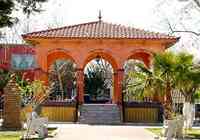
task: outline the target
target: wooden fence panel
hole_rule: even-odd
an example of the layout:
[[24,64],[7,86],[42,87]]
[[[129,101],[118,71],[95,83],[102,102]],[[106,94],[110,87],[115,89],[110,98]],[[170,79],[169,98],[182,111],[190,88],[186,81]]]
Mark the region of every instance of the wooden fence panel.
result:
[[42,109],[42,116],[47,117],[48,117],[49,122],[50,121],[57,122],[74,122],[76,118],[76,108],[74,107],[62,107],[60,106],[56,107],[44,106]]
[[[48,120],[51,122],[72,122],[76,121],[76,107],[74,106],[42,106],[41,116],[46,117],[48,117]],[[21,119],[22,121],[26,121],[26,114],[31,112],[32,110],[33,109],[29,106],[26,107],[21,110]]]
[[132,107],[126,107],[125,110],[125,122],[143,123],[154,123],[158,122],[158,109],[156,108],[142,108],[138,107],[140,108]]

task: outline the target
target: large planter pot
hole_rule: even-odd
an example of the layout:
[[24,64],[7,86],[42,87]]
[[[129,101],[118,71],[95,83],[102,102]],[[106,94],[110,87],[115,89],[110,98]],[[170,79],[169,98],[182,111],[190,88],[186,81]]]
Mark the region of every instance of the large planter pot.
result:
[[174,134],[175,126],[175,120],[164,120],[163,125],[163,132],[162,133],[164,137],[168,137],[172,138]]
[[183,136],[183,131],[184,121],[182,116],[179,116],[172,120],[164,120],[163,129],[163,136],[167,138],[167,140],[170,140],[174,137],[182,138]]

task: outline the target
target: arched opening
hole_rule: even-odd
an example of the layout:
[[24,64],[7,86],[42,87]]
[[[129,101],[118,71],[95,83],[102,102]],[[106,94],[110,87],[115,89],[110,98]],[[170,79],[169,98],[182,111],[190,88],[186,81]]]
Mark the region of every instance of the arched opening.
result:
[[70,54],[71,53],[64,50],[58,49],[54,49],[56,50],[52,50],[48,52],[47,57],[47,68],[48,70],[51,64],[52,66],[52,62],[53,64],[56,60],[60,59],[63,60],[68,59],[72,61],[73,63],[77,64],[73,58]]
[[150,95],[147,93],[142,95],[140,94],[139,93],[137,89],[139,85],[133,85],[138,83],[135,82],[137,79],[134,78],[134,74],[136,74],[138,72],[142,72],[142,69],[141,71],[140,66],[144,66],[147,67],[144,63],[143,61],[136,59],[128,59],[124,64],[124,71],[123,88],[123,101],[126,102],[148,102],[152,100],[151,95]]
[[162,110],[162,106],[159,102],[160,98],[159,93],[155,93],[151,85],[155,83],[151,81],[151,69],[152,69],[151,65],[152,55],[144,52],[137,52],[130,56],[124,64],[124,69],[123,90],[123,95],[124,121],[127,122],[162,122],[162,116],[163,112]]
[[106,60],[99,56],[99,57],[93,59],[86,64],[84,70],[84,102],[87,103],[112,103],[113,95],[114,97],[113,82],[113,66]]
[[[138,72],[142,72],[142,69],[141,71],[140,66],[144,66],[145,67],[150,68],[151,64],[152,53],[148,52],[147,52],[144,50],[138,50],[134,52],[129,56],[128,55],[127,62],[126,60],[123,67],[124,69],[123,87],[123,101],[126,102],[148,102],[152,100],[152,96],[151,95],[147,93],[143,94],[139,94],[138,89],[137,91],[137,86],[133,84],[138,84],[138,83],[134,81],[138,80],[134,78],[133,74],[137,73]],[[138,86],[139,88],[139,85]]]
[[133,52],[132,51],[131,55],[127,57],[127,60],[133,59],[134,60],[139,60],[143,62],[145,66],[150,67],[151,64],[152,54],[153,56],[152,52],[149,52],[145,50],[137,50]]
[[111,54],[111,53],[106,52],[102,50],[94,50],[96,51],[91,51],[88,56],[86,60],[85,59],[83,67],[84,69],[86,65],[91,61],[96,58],[100,59],[100,58],[105,60],[109,62],[112,66],[113,69],[116,70],[117,70],[119,66],[118,65],[118,64]]
[[53,61],[49,67],[48,72],[48,83],[50,87],[50,92],[49,99],[51,100],[62,101],[60,100],[71,101],[75,101],[76,99],[77,94],[76,91],[76,66],[74,62],[69,59],[65,59],[61,58],[62,59],[57,59]]

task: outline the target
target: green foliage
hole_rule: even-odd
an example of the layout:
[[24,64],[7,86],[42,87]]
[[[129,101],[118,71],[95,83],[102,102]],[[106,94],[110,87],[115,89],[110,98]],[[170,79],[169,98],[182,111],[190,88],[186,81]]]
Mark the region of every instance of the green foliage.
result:
[[164,103],[164,107],[167,113],[166,115],[170,117],[171,116],[172,118],[172,106],[171,108],[172,103],[171,94],[172,90],[177,90],[183,94],[186,100],[190,102],[194,102],[194,99],[199,97],[199,92],[195,92],[200,89],[200,67],[194,64],[193,61],[193,56],[185,53],[174,54],[170,52],[165,52],[167,53],[163,53],[154,55],[153,64],[153,69],[150,70],[145,67],[141,65],[137,65],[140,69],[140,71],[138,72],[132,72],[129,76],[132,80],[128,88],[128,90],[135,92],[136,95],[143,96],[147,93],[154,94],[158,93],[166,96],[166,99]]
[[57,95],[58,96],[65,98],[71,98],[71,96],[68,92],[76,87],[76,82],[75,84],[76,79],[75,67],[73,62],[69,60],[58,60],[54,62],[50,68],[49,72],[49,76],[50,92],[50,98],[53,99],[55,99]]
[[95,98],[95,100],[97,96],[101,94],[101,91],[105,89],[105,87],[104,83],[105,79],[102,76],[102,72],[99,68],[95,68],[97,69],[94,69],[90,71],[89,70],[85,76],[85,93]]
[[[41,81],[36,80],[31,82],[29,80],[23,79],[23,75],[18,73],[15,73],[15,78],[16,82],[18,85],[20,90],[20,94],[22,98],[22,105],[24,106],[30,104],[40,104],[45,96],[49,96],[47,95],[46,94],[46,87],[45,87],[43,82]],[[0,69],[0,90],[2,91],[3,89],[6,85],[10,79],[11,73],[11,72]]]
[[20,86],[22,101],[22,105],[25,106],[30,105],[35,106],[39,106],[48,96],[48,92],[46,91],[46,87],[42,81],[36,80],[35,81],[29,82],[26,83],[26,85]]
[[27,79],[23,79],[23,75],[18,73],[18,74],[15,75],[16,81],[19,86],[21,98],[22,98],[22,106],[26,106],[31,104],[32,105],[37,105],[41,103],[42,103],[44,97],[47,96],[46,87],[45,87],[43,82],[38,80],[31,81],[31,82]]
[[192,95],[192,102],[195,102],[195,100],[199,100],[200,98],[200,89],[199,89],[193,94]]
[[0,69],[0,90],[4,90],[3,89],[6,85],[10,78],[10,72],[2,69]]
[[184,96],[187,102],[194,102],[196,95],[197,95],[196,91],[199,90],[200,86],[200,67],[197,65],[193,63],[193,56],[188,54],[182,53],[181,53],[177,55],[177,61],[178,61],[176,69],[175,77],[175,81],[176,85],[175,84],[176,89],[178,89]]
[[172,112],[172,103],[171,92],[175,84],[174,80],[175,76],[177,60],[175,55],[173,53],[167,52],[166,53],[156,54],[154,55],[153,64],[153,69],[149,69],[145,67],[146,66],[140,64],[138,66],[140,70],[139,72],[133,72],[130,76],[133,80],[128,89],[129,90],[137,89],[135,93],[141,96],[145,96],[148,93],[154,95],[154,94],[165,95],[166,99],[163,103],[165,109],[164,110],[164,115],[166,119],[170,119],[173,117]]
[[9,15],[11,15],[13,10],[14,10],[14,4],[13,0],[3,0],[3,1],[1,0],[0,3],[0,27],[9,26],[11,26],[13,23],[15,19],[16,18],[13,18]]
[[99,58],[92,61],[88,64],[86,68],[85,81],[85,93],[89,95],[95,99],[98,97],[104,97],[105,94],[107,89],[112,86],[112,68],[111,64],[103,59]]
[[157,93],[162,94],[164,94],[165,84],[163,80],[159,75],[155,75],[154,71],[147,68],[142,64],[137,64],[137,65],[140,70],[141,71],[135,71],[129,72],[129,76],[128,74],[129,79],[129,83],[127,87],[128,92],[131,92],[134,96],[138,96],[139,98],[143,98],[147,96],[151,96]]
[[1,0],[0,3],[0,28],[2,27],[11,26],[18,21],[18,18],[12,16],[13,11],[17,11],[22,10],[22,12],[28,16],[32,13],[37,13],[42,11],[41,6],[41,4],[49,0]]
[[[123,96],[124,101],[135,101],[135,100],[139,101],[143,101],[145,99],[143,98],[150,95],[148,94],[143,94],[142,86],[144,86],[145,82],[143,82],[146,77],[146,74],[148,74],[148,72],[146,73],[140,73],[140,71],[145,70],[141,68],[145,65],[141,62],[143,61],[134,60],[130,60],[125,63],[124,68],[125,72],[123,84],[123,88],[124,98]],[[136,79],[132,77],[138,77],[138,78],[136,83]],[[135,84],[130,84],[130,83],[134,83]]]
[[170,85],[171,87],[174,83],[173,84],[174,76],[174,72],[176,71],[176,67],[177,61],[176,57],[173,53],[169,52],[165,52],[167,53],[156,54],[154,55],[153,66],[153,72],[155,76],[156,74],[156,76],[161,78],[162,80],[163,78],[163,82],[167,83],[167,81]]
[[[153,64],[153,69],[149,69],[142,64],[139,63],[135,65],[137,66],[139,70],[130,72],[129,76],[128,76],[130,81],[131,78],[131,81],[128,86],[127,90],[137,96],[137,95],[142,98],[142,97],[149,96],[154,94],[165,95],[167,94],[166,91],[170,92],[171,89],[174,85],[174,74],[176,70],[176,65],[177,61],[176,60],[176,56],[172,53],[168,52],[166,53],[156,54],[154,55]],[[171,100],[170,97],[169,93],[168,95],[169,101]]]
[[21,93],[22,96],[24,97],[29,96],[30,93],[32,93],[32,88],[30,84],[27,80],[23,79],[22,74],[18,74],[20,73],[16,74],[16,81],[19,86]]

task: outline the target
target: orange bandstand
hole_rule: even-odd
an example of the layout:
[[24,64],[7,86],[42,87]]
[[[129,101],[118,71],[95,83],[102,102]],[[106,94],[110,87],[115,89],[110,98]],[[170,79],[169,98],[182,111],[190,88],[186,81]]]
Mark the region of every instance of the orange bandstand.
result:
[[135,59],[142,60],[146,66],[150,67],[153,54],[162,52],[177,42],[179,38],[160,33],[156,33],[133,28],[115,24],[109,23],[99,20],[100,21],[91,22],[47,30],[35,32],[30,33],[22,35],[24,39],[32,44],[36,47],[36,58],[39,66],[43,73],[38,74],[37,78],[48,82],[48,77],[47,73],[49,68],[52,63],[58,59],[71,59],[76,65],[77,74],[76,72],[78,100],[79,104],[84,103],[84,68],[88,62],[95,58],[101,57],[107,61],[112,65],[114,72],[113,78],[114,80],[114,90],[112,102],[118,104],[122,104],[122,83],[124,72],[123,66],[125,62],[129,59]]

